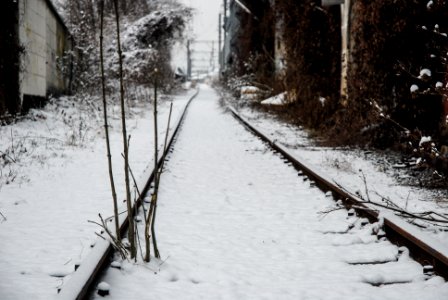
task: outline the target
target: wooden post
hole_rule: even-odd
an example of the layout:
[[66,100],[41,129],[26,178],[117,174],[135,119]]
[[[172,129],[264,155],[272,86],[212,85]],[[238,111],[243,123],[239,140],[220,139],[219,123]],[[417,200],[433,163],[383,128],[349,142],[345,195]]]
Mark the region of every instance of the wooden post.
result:
[[191,80],[192,63],[191,58],[190,41],[189,39],[187,42],[187,79],[190,80]]

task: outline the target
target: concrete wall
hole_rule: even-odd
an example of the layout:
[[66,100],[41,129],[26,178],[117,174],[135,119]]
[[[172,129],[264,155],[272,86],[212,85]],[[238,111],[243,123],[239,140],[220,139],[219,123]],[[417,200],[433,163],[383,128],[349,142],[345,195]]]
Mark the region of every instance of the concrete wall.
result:
[[236,4],[234,0],[229,0],[229,14],[226,19],[225,29],[226,31],[226,39],[224,42],[224,50],[225,54],[224,61],[226,69],[230,65],[234,63],[234,59],[236,43],[237,37],[239,33],[240,26],[240,22],[237,16],[238,13],[242,13],[241,7]]
[[47,92],[56,93],[65,92],[68,88],[69,82],[69,78],[62,73],[61,69],[62,59],[66,52],[72,49],[72,42],[70,39],[69,33],[65,27],[55,16],[51,9],[47,7],[47,84]]
[[23,71],[21,75],[21,95],[25,94],[44,97],[46,96],[46,63],[47,59],[46,48],[46,15],[47,13],[45,0],[23,0],[19,2],[19,36],[20,42],[25,48],[25,53],[22,58],[22,67]]
[[20,42],[25,48],[25,53],[22,58],[21,91],[21,96],[28,95],[42,97],[46,97],[51,93],[62,93],[67,91],[68,85],[68,81],[64,76],[58,67],[57,62],[63,56],[66,51],[71,49],[71,44],[68,31],[60,18],[48,0],[21,0],[19,3],[19,32]]

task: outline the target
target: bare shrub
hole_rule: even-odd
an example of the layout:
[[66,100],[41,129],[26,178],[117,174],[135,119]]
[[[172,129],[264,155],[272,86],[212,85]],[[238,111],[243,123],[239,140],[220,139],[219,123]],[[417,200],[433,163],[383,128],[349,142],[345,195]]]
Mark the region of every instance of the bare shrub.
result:
[[[441,63],[446,57],[446,45],[433,29],[435,27],[447,29],[446,12],[446,3],[442,1],[431,1],[432,7],[425,1],[369,1],[361,0],[353,2],[352,13],[350,59],[348,79],[349,83],[349,108],[352,118],[346,121],[357,124],[361,127],[375,123],[379,125],[378,129],[382,131],[382,137],[378,142],[384,146],[393,145],[395,139],[387,138],[387,130],[394,132],[398,128],[379,122],[372,116],[370,102],[375,101],[380,105],[384,113],[388,115],[398,123],[411,130],[418,128],[428,134],[435,134],[438,130],[442,116],[442,99],[440,91],[436,92],[437,82],[445,82],[446,67],[445,63]],[[422,72],[425,68],[429,73]]]

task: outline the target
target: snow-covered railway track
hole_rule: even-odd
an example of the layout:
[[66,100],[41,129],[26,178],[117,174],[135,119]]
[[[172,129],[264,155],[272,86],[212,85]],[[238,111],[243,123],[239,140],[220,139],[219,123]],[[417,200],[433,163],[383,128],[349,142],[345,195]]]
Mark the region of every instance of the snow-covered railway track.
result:
[[[411,257],[416,260],[424,266],[425,272],[434,272],[448,280],[448,248],[437,241],[430,238],[401,219],[391,214],[381,216],[383,225],[381,231],[387,239],[397,245],[407,247],[410,251]],[[335,200],[341,200],[342,204],[349,210],[353,207],[354,211],[361,217],[367,218],[371,223],[379,222],[379,213],[377,209],[365,205],[363,200],[354,195],[347,192],[347,190],[336,184],[330,179],[323,174],[320,174],[304,161],[289,153],[287,149],[270,138],[238,113],[234,108],[228,107],[235,118],[239,121],[254,134],[268,144],[273,150],[277,151],[298,170],[315,182],[315,184],[325,192],[330,193]]]
[[[70,300],[77,299],[86,299],[103,271],[109,266],[111,258],[114,252],[113,246],[107,239],[98,239],[97,243],[95,243],[94,248],[87,258],[83,261],[68,281],[58,292],[58,298]],[[165,152],[161,156],[158,162],[159,168],[166,157],[173,143],[184,119],[190,104],[200,91],[198,89],[195,94],[191,97],[185,106],[171,133]],[[143,175],[143,181],[136,183],[142,196],[137,198],[134,208],[134,212],[137,212],[143,203],[143,197],[149,190],[154,180],[155,170],[151,170],[146,179]],[[125,236],[129,222],[126,214],[121,214],[119,223],[122,236]],[[126,211],[124,207],[121,211]]]
[[[250,131],[244,130],[225,109],[219,106],[217,93],[205,86],[191,107],[175,146],[171,148],[160,188],[157,229],[159,247],[163,260],[152,259],[150,264],[121,261],[121,269],[109,268],[105,273],[92,275],[91,283],[97,282],[99,276],[111,286],[109,299],[144,299],[150,296],[157,299],[371,299],[439,299],[448,293],[448,285],[441,277],[424,274],[421,265],[409,257],[409,250],[418,258],[423,258],[439,271],[441,258],[430,252],[418,257],[412,246],[400,247],[389,242],[396,239],[395,235],[383,237],[382,228],[390,235],[389,217],[382,222],[378,222],[376,213],[368,209],[359,211],[358,215],[342,210],[321,214],[337,199],[343,199],[349,208],[357,200],[296,159],[257,130],[231,109],[233,115],[240,119]],[[85,286],[82,294],[62,297],[64,299],[83,299],[88,296],[89,287]],[[106,259],[98,269],[104,269],[110,260]],[[102,299],[97,294],[90,294],[90,299]],[[298,178],[296,168],[301,170]]]

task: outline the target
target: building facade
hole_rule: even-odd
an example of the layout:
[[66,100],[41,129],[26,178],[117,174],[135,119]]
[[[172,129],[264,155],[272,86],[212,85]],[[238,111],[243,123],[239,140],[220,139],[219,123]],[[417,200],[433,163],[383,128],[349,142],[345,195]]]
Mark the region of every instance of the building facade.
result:
[[1,14],[8,18],[6,28],[1,29],[0,38],[7,37],[8,43],[0,47],[1,54],[4,58],[0,61],[0,81],[7,82],[0,85],[0,115],[13,115],[26,111],[30,108],[44,103],[48,95],[66,93],[70,90],[71,82],[71,73],[73,62],[73,41],[68,29],[54,7],[50,0],[6,0],[0,4]]

